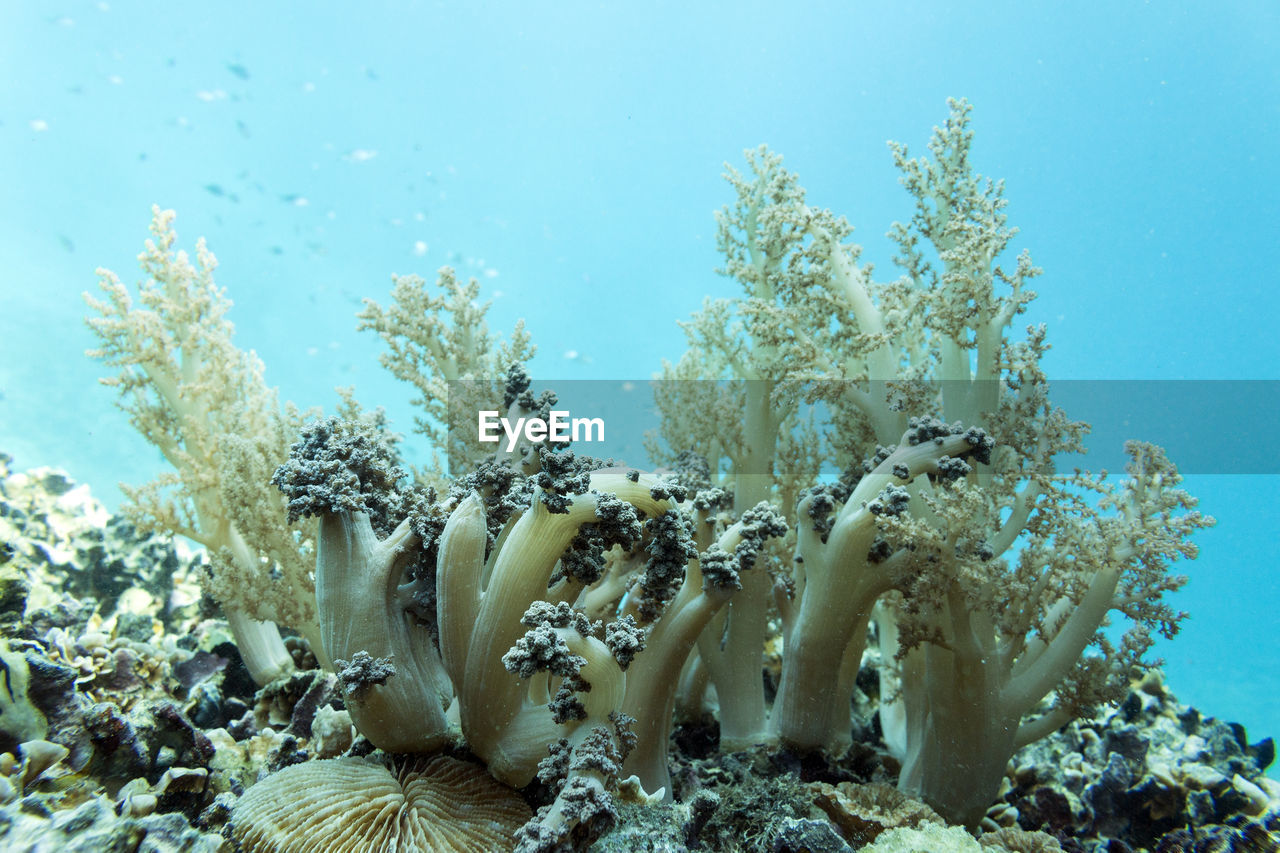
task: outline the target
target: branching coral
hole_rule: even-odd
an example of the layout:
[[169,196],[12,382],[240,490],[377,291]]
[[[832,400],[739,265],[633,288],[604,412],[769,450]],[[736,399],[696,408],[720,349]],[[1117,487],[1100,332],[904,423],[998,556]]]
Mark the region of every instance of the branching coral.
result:
[[[622,470],[603,469],[557,480],[543,479],[528,507],[509,521],[486,565],[480,499],[472,495],[453,513],[444,532],[438,564],[438,584],[442,608],[450,623],[441,627],[441,641],[445,659],[458,692],[463,730],[473,750],[485,757],[497,778],[522,784],[531,779],[548,743],[558,739],[556,724],[543,709],[550,696],[548,684],[524,685],[508,668],[504,658],[524,635],[521,620],[534,602],[574,603],[592,578],[567,575],[552,584],[552,574],[584,524],[608,524],[607,536],[621,540],[638,539],[637,513],[655,514],[666,509],[666,499],[653,496],[654,477],[628,478]],[[613,656],[599,639],[582,638],[584,661],[600,665],[592,670],[592,691],[600,679],[614,680],[619,703],[626,683],[619,664],[605,661]],[[619,707],[618,702],[610,702],[603,716]],[[621,513],[616,506],[619,501],[627,506]]]
[[343,669],[344,696],[356,727],[378,746],[396,752],[427,751],[441,745],[448,735],[444,712],[453,693],[428,628],[414,615],[415,593],[423,580],[406,572],[421,539],[414,527],[416,516],[407,510],[399,484],[404,475],[386,435],[374,423],[328,418],[310,425],[272,479],[287,498],[290,522],[307,515],[320,518],[316,566],[316,594],[321,648],[328,659],[350,661]]
[[[690,523],[678,508],[684,487],[638,471],[611,467],[568,451],[535,450],[539,471],[516,475],[507,463],[486,462],[442,496],[405,487],[387,438],[372,425],[327,418],[309,427],[275,477],[293,515],[318,515],[320,525],[316,580],[321,640],[328,656],[343,659],[344,694],[354,723],[374,744],[392,751],[429,751],[449,735],[444,712],[452,686],[463,736],[497,779],[518,786],[531,781],[546,758],[548,744],[563,743],[569,771],[556,803],[527,832],[530,850],[598,833],[626,755],[643,743],[634,771],[644,789],[655,791],[668,787],[665,759],[678,673],[701,630],[729,596],[765,540],[786,530],[771,509],[762,506],[722,533],[706,576],[698,570]],[[616,615],[607,624],[589,619],[581,609],[606,578],[601,562],[606,551],[629,568],[607,576],[613,585],[599,608]],[[414,611],[421,601],[424,562],[434,564],[438,645]],[[643,712],[645,723],[639,736],[619,722],[631,706]]]
[[147,278],[137,286],[136,296],[109,270],[98,270],[105,300],[85,297],[95,315],[87,321],[102,345],[89,354],[119,371],[102,382],[119,390],[120,403],[137,430],[162,453],[174,470],[141,487],[122,486],[129,501],[124,510],[141,529],[185,536],[207,548],[212,564],[206,588],[224,607],[251,675],[261,684],[292,669],[293,664],[272,621],[292,626],[314,641],[315,605],[311,579],[312,529],[285,524],[281,496],[268,485],[272,470],[283,461],[303,418],[293,406],[280,407],[275,391],[264,384],[262,363],[253,353],[239,350],[232,342],[233,328],[226,316],[232,304],[212,280],[217,261],[202,241],[198,242],[195,261],[175,247],[174,212],[154,208],[150,239],[138,260]]
[[[320,520],[316,581],[321,641],[326,654],[352,672],[345,693],[354,723],[375,744],[395,751],[430,750],[448,734],[444,711],[451,693],[456,694],[459,721],[469,746],[499,779],[520,786],[533,779],[550,743],[582,737],[631,706],[645,710],[639,765],[642,784],[654,790],[667,787],[665,754],[678,673],[703,627],[738,585],[738,571],[750,566],[763,541],[786,530],[767,506],[750,513],[720,536],[717,571],[700,573],[690,523],[678,508],[687,491],[677,483],[543,446],[520,451],[538,470],[517,474],[508,461],[483,463],[442,495],[408,485],[387,437],[375,424],[330,418],[310,425],[274,478],[286,496],[291,518],[315,514]],[[428,582],[433,583],[436,642],[420,612]],[[589,602],[611,616],[607,624],[589,619],[581,610]],[[519,371],[511,374],[524,392],[526,383]],[[615,566],[605,573],[606,551]]]
[[[962,482],[925,497],[932,522],[897,520],[885,526],[890,538],[911,540],[917,572],[904,596],[883,609],[878,620],[883,651],[897,657],[895,692],[882,699],[881,717],[898,723],[888,741],[903,763],[899,787],[925,798],[950,820],[975,825],[982,816],[1014,750],[1043,737],[1101,702],[1120,701],[1149,649],[1153,630],[1172,638],[1182,617],[1160,601],[1162,594],[1181,586],[1186,578],[1167,573],[1170,562],[1197,554],[1186,537],[1209,522],[1191,509],[1195,501],[1177,487],[1181,477],[1157,447],[1130,442],[1129,479],[1118,487],[1072,477],[1072,483],[1103,491],[1097,508],[1082,503],[1077,495],[1060,493],[1042,498],[1012,570],[988,550],[972,551],[955,543],[974,540],[975,496]],[[1116,647],[1101,630],[1111,611],[1126,615],[1134,625]],[[1053,705],[1039,717],[1029,717],[1050,694]]]
[[[521,320],[507,341],[501,342],[489,332],[485,319],[489,305],[479,303],[480,287],[476,278],[462,284],[450,266],[439,269],[434,294],[422,277],[411,275],[393,277],[392,302],[387,308],[368,298],[359,316],[361,328],[376,331],[388,347],[380,362],[398,378],[413,385],[420,395],[412,402],[423,410],[415,422],[417,431],[424,435],[435,452],[444,452],[455,474],[474,464],[489,451],[477,442],[473,429],[477,410],[497,409],[495,395],[500,397],[509,365],[525,363],[536,353]],[[436,459],[437,469],[443,460]]]
[[786,657],[773,720],[778,735],[791,745],[807,749],[826,748],[838,753],[848,746],[853,679],[862,656],[871,611],[878,597],[907,582],[914,556],[909,541],[896,549],[887,546],[880,530],[886,520],[906,514],[912,497],[907,486],[918,479],[957,477],[972,469],[966,458],[978,464],[989,460],[993,441],[980,430],[947,425],[937,420],[913,420],[899,445],[866,471],[831,520],[824,517],[833,505],[830,491],[818,490],[802,500],[798,511],[803,520],[795,551],[799,571],[794,592],[800,606],[784,607]]
[[[839,751],[848,743],[851,690],[874,610],[882,649],[899,667],[886,675],[880,709],[887,741],[904,762],[900,783],[952,820],[974,825],[981,816],[1015,747],[1045,734],[1094,702],[1113,697],[1145,652],[1150,627],[1171,636],[1178,619],[1158,598],[1183,582],[1166,574],[1168,562],[1196,554],[1186,537],[1209,523],[1177,487],[1178,472],[1155,447],[1133,445],[1132,484],[1116,490],[1085,474],[1056,477],[1053,457],[1079,448],[1085,429],[1052,407],[1039,361],[1046,347],[1043,328],[1029,328],[1023,342],[1008,337],[1013,320],[1034,296],[1025,283],[1040,273],[1024,251],[1008,271],[999,264],[1015,233],[1006,223],[1003,187],[972,172],[968,104],[953,101],[951,116],[930,142],[931,159],[910,160],[903,145],[892,150],[917,209],[911,221],[892,229],[904,277],[887,285],[874,282],[844,221],[808,206],[794,178],[764,148],[749,156],[752,179],[729,172],[739,200],[720,217],[725,270],[744,286],[743,299],[709,304],[687,327],[693,349],[668,377],[750,380],[724,392],[712,418],[684,406],[685,383],[673,383],[661,396],[668,447],[720,453],[711,460],[724,486],[794,506],[798,529],[790,585],[778,587],[784,639],[783,675],[768,727],[793,748]],[[722,736],[761,738],[759,686],[716,675],[714,653],[707,659],[721,702]],[[798,437],[847,467],[840,481],[801,493],[789,444]],[[1112,609],[1138,623],[1116,650],[1099,631]],[[798,418],[804,400],[825,402],[831,417],[820,436]],[[731,631],[724,657],[757,658],[763,642]],[[724,441],[725,406],[735,407],[745,433]],[[1051,692],[1057,697],[1053,712],[1024,725],[1022,720]],[[937,422],[917,418],[902,432],[908,414],[941,416]],[[752,708],[750,718],[735,719],[732,707]],[[1094,506],[1081,494],[1102,493]]]
[[[535,396],[523,363],[533,350],[521,325],[505,343],[488,334],[477,287],[442,269],[434,293],[417,277],[396,278],[389,308],[368,301],[360,322],[387,342],[384,364],[419,391],[419,429],[449,461],[430,472],[407,472],[382,420],[346,405],[341,417],[313,420],[271,477],[299,417],[274,405],[255,359],[232,348],[225,301],[211,283],[212,257],[201,247],[197,267],[173,251],[168,217],[160,214],[143,263],[151,277],[138,310],[113,276],[94,322],[134,419],[181,473],[134,496],[141,518],[207,543],[225,578],[244,576],[260,604],[223,589],[223,603],[256,618],[282,618],[306,633],[323,661],[336,663],[351,720],[374,745],[396,752],[437,750],[453,733],[452,722],[495,778],[510,785],[558,784],[557,796],[517,836],[523,851],[581,848],[609,827],[617,788],[647,799],[670,791],[667,751],[676,712],[700,713],[715,688],[723,749],[772,740],[799,751],[843,752],[851,743],[854,684],[869,638],[882,654],[880,722],[904,792],[922,797],[949,821],[977,825],[1014,750],[1119,693],[1143,662],[1153,631],[1172,637],[1182,616],[1160,600],[1184,582],[1169,566],[1196,553],[1188,537],[1207,524],[1159,448],[1132,442],[1127,480],[1055,472],[1055,456],[1080,449],[1086,429],[1052,405],[1040,361],[1047,347],[1042,326],[1014,339],[1013,322],[1034,296],[1027,283],[1040,273],[1026,253],[1005,260],[1016,231],[1007,226],[1003,188],[972,171],[968,104],[956,102],[921,160],[892,148],[916,211],[892,230],[901,278],[876,282],[845,220],[811,205],[797,180],[766,147],[748,153],[748,173],[728,172],[736,198],[718,219],[725,273],[742,284],[741,298],[710,301],[685,325],[691,350],[663,376],[655,392],[663,421],[654,474],[583,456],[557,442],[525,441],[491,454],[470,430],[480,407],[516,416],[549,411],[554,394]],[[761,661],[773,625],[781,630],[781,677],[769,705]],[[318,516],[314,593],[300,567],[310,542],[290,521]],[[1134,624],[1118,643],[1105,629],[1111,612]],[[272,478],[285,498],[265,498],[258,487]],[[271,563],[278,579],[266,593],[257,586]],[[177,487],[180,502],[164,502],[162,486]]]
[[[507,520],[486,559],[487,528],[482,495],[473,492],[456,507],[442,533],[437,566],[442,657],[457,689],[463,731],[472,749],[484,757],[497,777],[520,785],[532,778],[547,744],[583,720],[602,725],[610,713],[621,712],[637,719],[637,747],[626,766],[650,792],[669,787],[665,757],[679,672],[697,637],[738,585],[738,567],[722,565],[717,573],[702,573],[685,517],[675,506],[686,490],[640,471],[612,468],[593,470],[587,462],[574,471],[564,466],[566,454],[543,452],[528,506]],[[731,551],[778,533],[779,523],[771,511],[764,510],[721,533],[721,547]],[[585,716],[544,710],[569,708],[573,697],[558,694],[580,681],[590,686]],[[574,666],[569,673],[564,656],[533,665],[533,650],[556,648],[553,637],[572,652]],[[616,617],[598,628],[581,612],[571,618],[565,608],[587,606],[595,594],[593,609]],[[611,569],[598,564],[606,548],[610,550]],[[512,671],[530,677],[527,685],[512,677]],[[558,684],[541,673],[548,668]]]

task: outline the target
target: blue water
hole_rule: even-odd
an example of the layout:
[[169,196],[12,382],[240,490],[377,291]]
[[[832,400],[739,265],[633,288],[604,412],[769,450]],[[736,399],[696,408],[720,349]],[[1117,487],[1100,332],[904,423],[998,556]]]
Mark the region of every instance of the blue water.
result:
[[[407,432],[409,393],[376,364],[377,340],[353,331],[361,297],[386,298],[392,272],[429,274],[447,262],[483,280],[498,329],[524,316],[541,350],[533,373],[558,378],[646,378],[685,344],[674,321],[735,286],[716,275],[713,211],[730,199],[720,168],[763,141],[784,154],[816,203],[846,214],[884,277],[891,274],[887,226],[911,214],[884,143],[897,138],[921,152],[950,95],[973,102],[977,168],[1007,181],[1010,217],[1044,273],[1027,320],[1050,324],[1050,375],[1070,379],[1279,379],[1280,166],[1275,141],[1280,135],[1280,6],[1257,3],[944,4],[803,3],[785,12],[775,3],[689,4],[361,3],[213,3],[0,2],[0,446],[22,466],[61,465],[116,506],[115,482],[147,480],[160,466],[97,386],[80,299],[101,264],[131,281],[153,203],[176,208],[183,245],[204,234],[221,262],[218,279],[234,299],[239,344],[260,353],[283,396],[305,405],[333,405],[333,386],[355,384],[364,403],[384,405]],[[1220,526],[1198,538],[1204,551],[1176,605],[1193,613],[1181,637],[1160,647],[1179,697],[1264,734],[1280,734],[1276,523],[1280,476],[1206,473],[1188,479]],[[1275,422],[1255,424],[1256,442],[1274,442]]]

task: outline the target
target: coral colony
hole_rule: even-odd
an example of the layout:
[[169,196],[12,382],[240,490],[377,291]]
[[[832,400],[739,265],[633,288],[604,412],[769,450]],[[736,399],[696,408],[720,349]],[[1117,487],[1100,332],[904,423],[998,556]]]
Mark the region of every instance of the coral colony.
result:
[[[895,144],[892,152],[915,211],[892,231],[899,277],[876,281],[844,219],[813,205],[779,156],[763,146],[727,175],[734,197],[717,219],[723,271],[742,287],[737,298],[709,300],[684,325],[690,348],[654,382],[661,429],[649,438],[649,471],[594,457],[571,433],[605,426],[569,416],[524,370],[535,349],[521,325],[506,340],[489,332],[476,281],[397,277],[388,307],[368,299],[358,321],[385,341],[384,366],[416,389],[416,431],[436,456],[420,470],[405,463],[380,411],[363,409],[348,390],[334,416],[280,404],[255,355],[236,349],[212,254],[201,241],[193,258],[175,248],[174,213],[156,209],[136,290],[104,270],[90,321],[124,411],[173,468],[152,483],[127,489],[127,517],[143,531],[182,535],[208,551],[200,582],[225,619],[249,675],[295,737],[289,758],[220,790],[194,821],[251,850],[476,849],[582,850],[658,813],[679,827],[666,849],[988,849],[1031,850],[1094,849],[1105,833],[1184,831],[1189,851],[1198,826],[1244,813],[1230,833],[1259,838],[1278,791],[1261,776],[1265,749],[1236,749],[1234,769],[1191,782],[1190,759],[1149,760],[1145,772],[1182,791],[1182,805],[1107,829],[1095,775],[1064,796],[1063,821],[1048,819],[1050,794],[1015,799],[1036,781],[1010,761],[1020,749],[1074,731],[1075,758],[1103,748],[1074,721],[1105,720],[1122,701],[1133,719],[1174,706],[1145,658],[1154,633],[1172,638],[1183,616],[1162,600],[1186,581],[1170,567],[1197,554],[1191,535],[1209,525],[1161,448],[1134,440],[1123,477],[1055,471],[1054,457],[1079,449],[1087,427],[1053,406],[1040,361],[1048,346],[1044,327],[1017,327],[1039,272],[1025,251],[1012,257],[1002,186],[972,171],[968,104],[958,101],[920,159]],[[753,761],[768,763],[781,823],[734,837],[726,828],[733,794],[714,783]],[[215,752],[263,737],[270,711],[254,727],[234,720],[203,741]],[[822,785],[804,813],[783,813],[802,785]],[[1194,819],[1195,793],[1211,794],[1218,813]],[[388,803],[439,817],[393,821]],[[1073,763],[1059,755],[1042,760],[1066,775]]]

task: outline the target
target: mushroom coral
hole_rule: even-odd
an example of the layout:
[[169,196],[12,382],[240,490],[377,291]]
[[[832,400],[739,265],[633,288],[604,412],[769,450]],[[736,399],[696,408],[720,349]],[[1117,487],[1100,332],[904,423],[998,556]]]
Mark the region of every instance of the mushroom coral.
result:
[[530,809],[518,795],[495,781],[476,765],[442,755],[423,760],[412,760],[395,770],[374,759],[347,757],[312,761],[287,767],[250,788],[237,802],[232,823],[232,835],[245,853],[388,853],[392,851],[427,850],[442,853],[512,850],[515,831],[529,818]]

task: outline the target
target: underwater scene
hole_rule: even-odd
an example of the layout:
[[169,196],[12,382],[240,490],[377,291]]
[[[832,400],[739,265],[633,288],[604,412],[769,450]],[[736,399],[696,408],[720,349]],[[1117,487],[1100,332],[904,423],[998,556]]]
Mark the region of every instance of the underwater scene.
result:
[[0,4],[0,851],[617,851],[1190,853],[1280,851],[1280,588],[1275,563],[1280,464],[1270,433],[1280,421],[1280,158],[1280,7],[1268,2],[1110,4],[441,2],[160,4],[110,0]]

